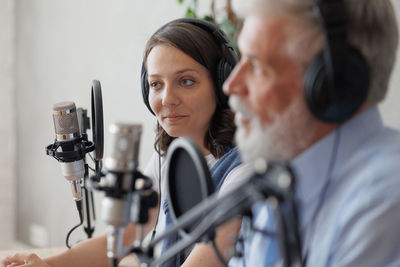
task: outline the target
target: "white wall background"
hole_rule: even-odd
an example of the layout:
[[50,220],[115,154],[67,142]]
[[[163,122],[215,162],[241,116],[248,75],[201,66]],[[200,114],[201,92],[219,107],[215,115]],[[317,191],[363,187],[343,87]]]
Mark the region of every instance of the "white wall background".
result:
[[4,114],[0,124],[0,230],[0,247],[5,246],[13,240],[15,231],[16,197],[15,191],[16,185],[16,140],[15,107],[15,78],[15,59],[14,55],[15,49],[15,40],[14,36],[15,30],[15,3],[11,0],[2,1],[0,3],[0,114]]
[[[0,248],[9,248],[11,239],[15,238],[29,244],[31,235],[30,230],[35,230],[41,240],[37,245],[62,246],[68,230],[78,222],[78,217],[67,181],[61,176],[59,163],[45,155],[45,147],[54,141],[54,128],[52,120],[52,104],[67,100],[74,101],[77,106],[90,110],[90,86],[93,79],[99,79],[102,85],[105,133],[105,155],[107,155],[108,126],[115,121],[142,123],[144,130],[142,137],[140,162],[143,169],[153,150],[154,128],[155,120],[142,103],[140,84],[140,72],[142,55],[146,41],[155,30],[166,22],[184,15],[185,7],[177,4],[177,0],[71,0],[67,1],[59,0],[0,0],[0,110],[3,115],[0,130]],[[87,237],[80,228],[71,238],[71,242]],[[104,227],[98,219],[96,234],[104,232]],[[97,213],[99,218],[101,197],[97,196]],[[208,6],[207,1],[202,1],[201,5]],[[39,230],[46,229],[44,233]]]
[[[141,146],[140,165],[144,167],[153,150],[154,127],[155,121],[142,103],[139,79],[143,49],[146,41],[157,28],[169,20],[180,17],[184,14],[185,8],[177,4],[177,0],[84,0],[17,0],[0,0],[0,111],[2,115],[0,132],[0,248],[10,248],[10,240],[15,238],[22,242],[32,245],[41,245],[37,242],[31,243],[31,231],[36,229],[42,246],[63,246],[67,231],[78,222],[78,218],[67,181],[61,176],[59,163],[45,155],[45,146],[53,142],[54,134],[51,110],[54,103],[66,100],[74,101],[77,106],[90,110],[90,86],[93,79],[99,79],[102,85],[105,131],[105,156],[108,150],[107,141],[108,127],[112,122],[119,121],[142,123],[144,128]],[[400,94],[397,85],[400,81],[400,62],[396,67],[387,101],[382,106],[385,122],[400,129],[400,121],[398,101]],[[71,238],[72,242],[86,237],[80,228]],[[104,227],[99,218],[96,227],[96,234],[103,233]],[[98,218],[100,214],[100,196],[96,194],[96,203]],[[202,0],[201,5],[202,10],[208,8],[209,2]],[[396,12],[400,13],[399,1],[395,0]]]

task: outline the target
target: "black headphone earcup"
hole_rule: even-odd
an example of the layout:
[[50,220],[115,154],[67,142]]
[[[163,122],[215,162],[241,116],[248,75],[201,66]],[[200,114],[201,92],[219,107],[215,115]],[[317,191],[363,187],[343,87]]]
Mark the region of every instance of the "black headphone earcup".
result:
[[144,64],[142,64],[141,73],[141,84],[142,94],[143,100],[146,106],[153,115],[155,115],[150,106],[149,99],[149,87],[147,77],[147,72],[146,68]]
[[224,59],[219,61],[217,68],[216,75],[215,80],[216,78],[216,83],[217,89],[216,91],[218,95],[217,94],[217,99],[218,99],[222,108],[229,108],[228,100],[228,96],[223,92],[223,85],[225,81],[229,76],[234,67],[234,66]]
[[304,82],[305,96],[308,106],[315,117],[325,122],[334,123],[340,123],[351,117],[361,106],[365,101],[368,95],[369,83],[369,70],[368,65],[363,56],[354,48],[348,46],[347,55],[344,56],[346,63],[343,67],[342,74],[342,79],[331,82],[329,79],[323,53],[320,53],[311,63],[306,72]]
[[306,102],[310,110],[314,116],[321,120],[325,120],[324,116],[326,108],[328,105],[328,91],[322,89],[328,87],[327,82],[326,75],[325,66],[322,53],[315,57],[310,64],[305,74],[304,83],[304,89]]

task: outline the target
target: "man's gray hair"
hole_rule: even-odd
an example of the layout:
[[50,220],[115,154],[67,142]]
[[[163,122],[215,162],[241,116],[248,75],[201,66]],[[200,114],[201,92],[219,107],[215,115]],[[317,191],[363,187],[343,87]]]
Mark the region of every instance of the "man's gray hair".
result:
[[[368,102],[372,105],[383,100],[386,94],[391,74],[396,57],[396,53],[398,44],[398,32],[397,23],[392,5],[390,0],[344,0],[346,6],[348,22],[348,34],[349,42],[361,51],[369,64],[371,81]],[[303,22],[287,30],[291,37],[285,48],[289,55],[302,62],[307,66],[315,55],[320,51],[324,43],[324,37],[322,28],[314,12],[315,0],[233,0],[233,6],[236,13],[241,17],[245,17],[251,15],[256,15],[267,16],[272,13],[283,12]],[[292,28],[298,28],[297,32]]]

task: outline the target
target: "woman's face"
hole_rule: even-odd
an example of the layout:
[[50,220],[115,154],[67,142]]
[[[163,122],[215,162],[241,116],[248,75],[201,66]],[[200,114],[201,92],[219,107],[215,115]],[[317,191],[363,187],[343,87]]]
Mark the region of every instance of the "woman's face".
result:
[[149,88],[149,103],[157,118],[162,128],[172,137],[188,137],[192,139],[200,146],[204,148],[204,138],[212,117],[216,108],[216,97],[214,91],[214,87],[211,76],[207,69],[192,58],[176,48],[168,45],[158,45],[152,49],[147,58],[147,67]]

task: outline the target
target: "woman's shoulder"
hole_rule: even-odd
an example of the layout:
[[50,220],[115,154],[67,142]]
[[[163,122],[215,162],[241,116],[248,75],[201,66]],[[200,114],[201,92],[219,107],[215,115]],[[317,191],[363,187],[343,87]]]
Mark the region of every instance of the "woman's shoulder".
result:
[[249,179],[252,175],[254,171],[253,164],[247,163],[242,163],[242,162],[239,164],[230,171],[223,183],[220,190],[222,192],[229,190],[237,186],[238,185],[243,183]]
[[218,158],[218,164],[214,167],[217,167],[210,171],[215,174],[219,174],[217,168],[219,165],[223,169],[229,171],[226,175],[220,188],[221,192],[233,187],[237,184],[241,183],[241,182],[246,180],[252,173],[252,164],[248,164],[242,163],[241,157],[237,147],[233,147],[226,152],[219,160]]
[[204,157],[207,165],[210,170],[217,162],[219,160],[213,156],[215,155],[209,154],[207,155],[204,156]]

